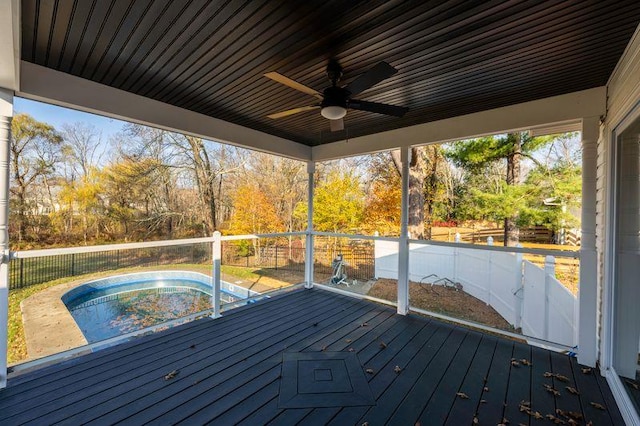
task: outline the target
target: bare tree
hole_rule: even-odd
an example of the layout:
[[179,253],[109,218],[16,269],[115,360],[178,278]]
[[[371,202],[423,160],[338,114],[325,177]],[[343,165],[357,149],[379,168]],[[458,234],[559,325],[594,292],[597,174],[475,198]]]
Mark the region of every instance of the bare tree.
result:
[[62,148],[64,156],[64,160],[71,170],[71,175],[66,178],[72,181],[88,175],[91,168],[97,166],[102,156],[100,149],[102,145],[102,140],[101,133],[93,126],[86,123],[76,122],[76,123],[63,125],[62,130],[62,136],[64,140],[64,144]]

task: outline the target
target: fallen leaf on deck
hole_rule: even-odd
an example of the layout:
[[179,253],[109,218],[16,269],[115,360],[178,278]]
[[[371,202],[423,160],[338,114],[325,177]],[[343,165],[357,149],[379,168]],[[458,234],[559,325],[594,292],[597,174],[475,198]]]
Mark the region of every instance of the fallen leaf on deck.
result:
[[346,344],[347,343],[351,343],[352,340],[350,339],[345,339]]
[[605,406],[601,404],[594,402],[590,402],[590,405],[597,409],[602,410],[606,410]]
[[520,366],[520,364],[517,360],[513,359],[511,361],[511,365],[515,367]]
[[591,368],[585,367],[587,368],[582,368],[581,370],[583,374],[590,374],[592,370]]
[[473,424],[479,424],[479,420],[477,416],[474,416],[473,420]]
[[481,399],[480,402],[480,403],[484,403],[483,404],[487,402],[485,399]]
[[398,374],[402,371],[402,368],[397,365],[394,367],[394,371],[397,375]]
[[569,378],[560,374],[557,374],[557,372],[554,376],[555,379],[565,382],[569,382]]
[[456,395],[461,398],[464,399],[469,399],[469,396],[465,393],[461,392],[457,392]]
[[170,380],[177,376],[179,374],[179,370],[174,370],[168,373],[168,374],[164,376],[164,380]]
[[354,352],[355,351],[354,348],[349,348],[348,351],[350,352]]
[[556,424],[566,424],[563,420],[551,414],[547,414],[545,417],[549,420],[554,422]]
[[369,374],[374,374],[374,370],[370,368],[369,368],[364,371]]
[[367,322],[365,322],[361,324],[361,327],[365,327],[369,325]]
[[578,395],[580,394],[578,390],[570,386],[566,386],[565,389],[567,389],[571,394]]
[[520,363],[527,366],[531,366],[532,364],[531,362],[526,359],[522,359],[521,358]]
[[551,386],[547,384],[543,384],[543,386],[545,389],[547,391],[554,394],[556,396],[560,396],[560,392]]
[[380,343],[380,347],[381,349],[385,349],[387,348],[387,344],[385,342],[381,341]]
[[626,383],[632,387],[637,390],[640,390],[640,386],[636,383],[632,382],[628,380],[626,380]]
[[321,350],[323,352],[325,352],[327,348],[327,346],[323,346]]
[[566,413],[565,416],[568,417],[572,418],[576,420],[581,420],[583,419],[583,415],[581,413],[577,412],[570,411]]
[[537,419],[543,419],[544,417],[539,412],[535,411],[535,412],[529,414],[532,416]]
[[486,385],[483,389],[484,392],[489,392],[489,389]]

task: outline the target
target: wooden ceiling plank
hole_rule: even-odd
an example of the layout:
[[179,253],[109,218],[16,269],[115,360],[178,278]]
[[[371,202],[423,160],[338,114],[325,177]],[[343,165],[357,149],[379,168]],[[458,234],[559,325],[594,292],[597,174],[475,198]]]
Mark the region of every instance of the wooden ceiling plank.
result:
[[[517,63],[520,67],[526,61],[526,66],[536,66],[541,61],[548,61],[550,57],[549,52],[553,52],[554,58],[563,55],[574,55],[579,51],[572,42],[573,47],[568,47],[559,53],[551,48],[560,42],[553,37],[550,44],[541,44],[525,49],[514,49],[514,52],[506,56],[501,56],[497,59],[492,57],[465,67],[457,64],[448,67],[449,69],[440,69],[424,76],[409,75],[411,76],[401,76],[404,86],[393,89],[375,89],[369,92],[367,99],[398,104],[403,101],[402,95],[390,99],[386,95],[393,91],[402,91],[408,87],[413,91],[423,88],[419,85],[435,86],[443,80],[450,80],[454,77],[461,77],[469,71],[489,71],[493,68],[511,63]],[[579,32],[574,35],[575,41],[586,47],[602,45],[605,49],[615,44],[617,33],[611,33],[609,38],[605,39],[597,35],[586,38],[580,36]],[[252,109],[245,109],[244,112],[248,114],[259,114],[265,103],[270,103],[270,98],[263,97],[252,102]],[[279,102],[276,107],[285,108],[289,107],[292,103],[284,103],[282,97],[278,97]],[[624,46],[624,40],[620,37],[620,46]],[[233,110],[234,105],[224,106]],[[532,55],[539,52],[540,57]],[[379,86],[387,86],[384,82]],[[436,78],[429,74],[436,74]]]
[[[391,79],[376,86],[375,90],[381,91],[380,88],[396,84],[398,79],[402,79],[403,81],[411,75],[410,70],[405,67],[400,66],[401,70],[401,74],[395,76],[395,79]],[[270,97],[274,97],[271,95],[269,96],[265,94],[262,98],[255,98],[251,101],[251,105],[254,106],[261,102],[266,100],[268,102]],[[460,43],[460,40],[452,39],[449,44],[455,45]],[[480,45],[477,49],[481,51],[489,47],[486,45]],[[392,58],[391,63],[398,66],[398,61]],[[220,94],[219,98],[228,99],[222,94]],[[238,95],[236,94],[232,99],[236,99]],[[504,42],[499,44],[504,45]]]

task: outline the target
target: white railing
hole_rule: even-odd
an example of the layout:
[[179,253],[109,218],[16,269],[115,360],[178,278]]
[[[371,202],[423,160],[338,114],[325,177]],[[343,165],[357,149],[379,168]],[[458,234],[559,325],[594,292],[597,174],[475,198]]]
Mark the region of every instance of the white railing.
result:
[[[406,283],[398,282],[399,292],[403,285],[408,293],[409,280],[418,281],[426,275],[433,274],[443,277],[452,276],[454,280],[462,283],[464,290],[473,296],[490,304],[509,322],[536,340],[549,341],[570,345],[574,340],[568,341],[561,336],[571,333],[575,334],[575,316],[568,307],[566,314],[559,306],[570,305],[573,295],[565,289],[557,290],[559,284],[555,278],[545,279],[544,294],[540,293],[539,279],[546,274],[530,262],[522,261],[522,254],[551,255],[570,258],[579,258],[578,252],[511,247],[479,246],[469,244],[414,240],[405,240],[409,246],[410,265]],[[329,237],[375,241],[375,276],[397,278],[399,238],[365,235],[324,232],[279,233],[222,236],[217,233],[211,237],[149,242],[141,242],[95,246],[22,251],[11,252],[11,260],[102,252],[202,244],[211,244],[212,290],[212,300],[211,317],[218,317],[221,313],[220,299],[221,285],[220,271],[222,242],[299,236]],[[383,300],[363,294],[357,294],[330,286],[319,285],[324,288],[351,296],[397,306],[397,300]],[[313,270],[313,248],[305,247],[305,277],[309,278],[309,270]],[[437,317],[467,325],[475,325],[467,321],[440,314],[433,314]],[[547,312],[546,325],[540,326],[540,321],[534,321],[536,312]],[[514,334],[480,324],[475,324],[479,328],[509,335]],[[512,265],[521,262],[521,287],[517,287],[518,268]],[[490,285],[482,286],[477,284],[478,276],[485,276]],[[523,303],[522,292],[530,293],[530,299]],[[410,307],[414,311],[423,312],[420,308]],[[515,283],[504,286],[505,282]],[[305,284],[311,286],[312,282]]]
[[[577,299],[565,286],[556,279],[552,264],[554,257],[549,254],[574,259],[580,257],[577,252],[520,248],[515,247],[475,246],[467,244],[412,240],[409,245],[409,281],[419,283],[425,282],[458,285],[467,293],[489,305],[516,329],[522,328],[522,335],[568,347],[575,347],[577,336]],[[398,242],[375,241],[376,278],[398,279]],[[524,253],[547,254],[547,266],[545,270],[523,259]]]

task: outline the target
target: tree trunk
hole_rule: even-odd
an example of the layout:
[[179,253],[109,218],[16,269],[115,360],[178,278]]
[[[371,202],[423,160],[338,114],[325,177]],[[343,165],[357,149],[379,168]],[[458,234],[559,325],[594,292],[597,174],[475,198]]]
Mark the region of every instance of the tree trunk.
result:
[[[408,204],[408,231],[410,239],[424,239],[424,209],[425,205],[424,184],[427,174],[427,166],[424,157],[422,156],[419,148],[411,148],[411,160],[409,166],[409,174],[408,179],[409,183]],[[401,160],[399,151],[392,151],[391,155],[397,171],[401,175],[402,169]]]
[[423,170],[413,166],[409,168],[409,183],[408,212],[408,231],[411,239],[424,239],[424,210],[425,200],[423,188],[424,178]]
[[426,227],[426,239],[431,239],[432,235],[433,210],[436,198],[436,194],[438,183],[438,174],[437,176],[439,161],[440,159],[437,146],[429,146],[424,148],[426,149],[429,157],[430,165],[425,191],[425,202],[426,212],[425,217],[427,226]]
[[[520,133],[514,133],[507,136],[513,140],[512,152],[507,158],[507,168],[506,183],[510,186],[518,185],[520,183],[521,171],[522,143]],[[517,215],[510,217],[504,219],[504,246],[516,246],[519,242],[519,229],[516,224]]]

